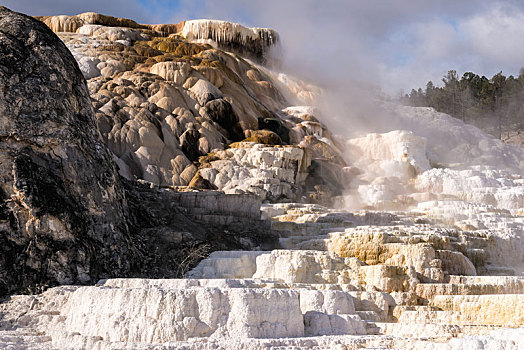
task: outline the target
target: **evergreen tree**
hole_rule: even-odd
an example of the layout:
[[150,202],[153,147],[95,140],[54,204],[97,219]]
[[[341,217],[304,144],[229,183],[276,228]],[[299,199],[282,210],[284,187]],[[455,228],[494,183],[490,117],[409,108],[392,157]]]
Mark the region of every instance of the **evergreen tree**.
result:
[[459,80],[456,70],[449,70],[446,75],[442,78],[443,86],[438,88],[431,80],[426,85],[425,90],[420,88],[402,96],[401,101],[406,104],[414,106],[426,106],[433,107],[438,111],[447,113],[466,122],[474,124],[502,139],[505,132],[524,132],[524,68],[521,68],[517,79],[513,76],[506,77],[500,72],[496,74],[490,79],[484,76],[480,76],[472,72],[465,72]]

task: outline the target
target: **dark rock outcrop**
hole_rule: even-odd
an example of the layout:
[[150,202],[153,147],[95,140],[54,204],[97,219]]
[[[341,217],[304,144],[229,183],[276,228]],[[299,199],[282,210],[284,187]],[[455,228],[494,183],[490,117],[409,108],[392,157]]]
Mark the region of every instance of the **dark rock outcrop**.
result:
[[243,137],[243,133],[242,129],[238,123],[238,118],[235,114],[231,105],[231,104],[223,99],[216,99],[206,103],[204,108],[207,114],[211,120],[215,122],[223,128],[226,132],[229,139],[233,141],[240,141]]
[[258,118],[258,125],[259,129],[264,130],[268,130],[272,131],[278,135],[283,142],[289,145],[290,139],[289,134],[289,130],[279,118]]
[[142,254],[140,268],[133,275],[149,278],[180,278],[210,253],[217,250],[251,250],[255,249],[268,250],[277,248],[279,232],[272,230],[270,221],[260,220],[260,200],[254,195],[226,195],[219,191],[187,192],[179,192],[142,183],[136,183],[124,180],[131,216],[130,226],[135,230],[134,238]]
[[127,224],[127,204],[109,153],[99,137],[86,83],[75,60],[66,47],[52,31],[40,21],[0,7],[0,242],[0,295],[27,287],[32,291],[37,287],[55,284],[94,282],[99,276],[125,274],[132,268],[133,246],[130,242]]

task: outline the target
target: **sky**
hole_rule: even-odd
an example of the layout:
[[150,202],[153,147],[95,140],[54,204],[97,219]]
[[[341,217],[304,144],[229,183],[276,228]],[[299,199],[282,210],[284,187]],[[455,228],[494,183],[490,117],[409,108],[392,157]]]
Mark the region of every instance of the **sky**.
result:
[[518,0],[490,1],[486,0],[459,1],[455,0],[322,0],[178,0],[174,1],[164,0],[3,0],[2,4],[14,10],[34,15],[73,14],[89,11],[130,18],[142,23],[177,23],[184,19],[213,18],[239,22],[249,26],[270,27],[279,31],[282,41],[286,68],[296,74],[324,84],[340,84],[363,81],[380,86],[385,92],[395,97],[402,91],[408,92],[413,88],[424,87],[429,79],[438,85],[448,70],[455,69],[461,76],[466,70],[490,77],[500,71],[507,75],[517,75],[524,62],[524,45],[520,44],[524,33],[524,1]]

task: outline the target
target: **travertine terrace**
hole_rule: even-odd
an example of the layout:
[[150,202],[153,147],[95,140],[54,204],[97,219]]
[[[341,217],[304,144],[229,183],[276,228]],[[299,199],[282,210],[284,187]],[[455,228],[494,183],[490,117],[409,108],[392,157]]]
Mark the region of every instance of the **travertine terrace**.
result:
[[[150,207],[155,225],[141,227],[143,236],[130,236],[132,243],[147,236],[163,238],[148,245],[158,250],[155,265],[185,240],[211,241],[183,226],[190,222],[201,227],[254,227],[253,232],[221,245],[229,250],[216,250],[186,271],[185,278],[148,278],[147,271],[134,278],[103,278],[95,285],[60,285],[35,295],[12,295],[0,303],[0,347],[11,349],[377,349],[524,349],[524,150],[494,139],[476,128],[428,108],[400,107],[382,100],[376,100],[398,123],[398,130],[348,137],[336,135],[322,122],[323,114],[307,104],[322,90],[260,65],[268,60],[270,48],[279,43],[277,32],[220,21],[189,21],[176,25],[143,25],[129,20],[88,13],[75,16],[40,17],[69,48],[87,82],[94,112],[86,111],[93,128],[95,121],[106,158],[113,158],[111,174],[139,183],[140,200]],[[169,221],[176,214],[192,219],[185,221]],[[9,221],[0,216],[0,231]],[[160,266],[168,275],[169,261]],[[112,193],[114,197],[124,203],[123,195]],[[257,234],[262,229],[273,234],[265,236]],[[230,239],[225,229],[219,239]]]

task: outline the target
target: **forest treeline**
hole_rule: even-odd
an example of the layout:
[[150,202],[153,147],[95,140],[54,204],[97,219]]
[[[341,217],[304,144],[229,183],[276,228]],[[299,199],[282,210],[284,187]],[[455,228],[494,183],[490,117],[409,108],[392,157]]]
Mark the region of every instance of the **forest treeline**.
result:
[[455,70],[451,70],[442,78],[443,86],[435,86],[431,80],[427,83],[425,89],[419,88],[418,90],[412,89],[409,94],[401,94],[401,102],[407,105],[416,106],[428,106],[479,127],[499,138],[504,139],[515,133],[524,133],[524,68],[521,68],[519,76],[515,77],[511,75],[507,77],[500,72],[496,74],[490,79],[471,72],[466,72],[460,78]]

